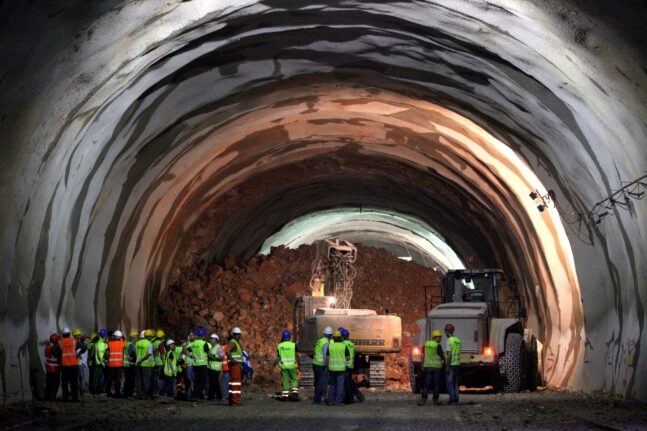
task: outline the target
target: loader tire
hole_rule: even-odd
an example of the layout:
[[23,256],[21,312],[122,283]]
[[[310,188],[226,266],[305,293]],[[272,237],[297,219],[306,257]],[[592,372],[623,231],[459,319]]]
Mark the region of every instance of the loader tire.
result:
[[525,385],[524,376],[525,365],[523,335],[516,333],[509,333],[505,342],[505,351],[502,359],[504,372],[503,381],[503,391],[507,393],[512,393],[521,391]]

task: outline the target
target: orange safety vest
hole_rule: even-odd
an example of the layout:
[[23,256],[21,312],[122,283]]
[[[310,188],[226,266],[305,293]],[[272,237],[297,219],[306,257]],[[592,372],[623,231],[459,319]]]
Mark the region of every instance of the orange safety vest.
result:
[[227,344],[223,346],[224,355],[223,362],[223,366],[222,370],[228,372],[229,370],[229,368],[227,356],[227,350],[228,344]]
[[109,352],[108,367],[123,367],[123,358],[124,358],[123,354],[125,342],[122,340],[115,340],[108,343]]
[[62,343],[62,366],[78,366],[78,362],[76,350],[77,340],[74,338],[63,338]]
[[53,345],[52,343],[48,343],[45,348],[45,357],[46,373],[55,373],[59,372],[59,364],[57,359],[51,352]]

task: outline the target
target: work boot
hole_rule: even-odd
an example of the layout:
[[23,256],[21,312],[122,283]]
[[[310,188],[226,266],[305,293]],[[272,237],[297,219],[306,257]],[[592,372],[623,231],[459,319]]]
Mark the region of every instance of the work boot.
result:
[[426,404],[426,399],[421,399],[421,401],[417,403],[418,406],[422,406]]
[[358,398],[358,402],[361,403],[365,401],[365,397],[366,396],[362,395]]

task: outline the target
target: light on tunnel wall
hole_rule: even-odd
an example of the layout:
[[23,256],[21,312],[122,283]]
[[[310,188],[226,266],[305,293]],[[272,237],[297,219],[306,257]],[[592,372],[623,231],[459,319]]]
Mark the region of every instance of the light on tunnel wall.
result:
[[553,190],[549,190],[545,195],[542,195],[537,189],[529,194],[529,197],[538,203],[537,208],[539,212],[543,212],[551,203],[555,206],[555,194]]

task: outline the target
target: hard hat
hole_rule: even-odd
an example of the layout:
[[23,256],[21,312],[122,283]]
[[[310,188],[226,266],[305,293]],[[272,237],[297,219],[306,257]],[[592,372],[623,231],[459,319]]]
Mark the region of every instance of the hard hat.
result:
[[131,331],[130,330],[129,336],[132,337],[137,337],[138,334],[137,331],[133,331],[135,330]]
[[93,340],[96,338],[98,334],[96,333],[98,332],[92,332],[90,335],[90,339]]
[[146,337],[145,332],[145,330],[142,330],[139,335],[140,338],[143,339]]
[[146,329],[144,332],[146,337],[153,337],[155,334],[153,330],[151,329]]
[[158,329],[156,332],[156,336],[157,338],[161,338],[165,336],[166,335],[164,331],[162,329]]
[[219,336],[216,334],[214,333],[210,335],[210,338],[217,340],[219,340]]
[[339,330],[335,330],[333,333],[333,337],[335,338],[340,337],[342,336]]
[[332,327],[328,326],[324,329],[324,335],[333,335],[333,331]]
[[232,334],[242,334],[242,332],[239,327],[234,327],[232,330]]
[[51,343],[55,343],[58,342],[59,338],[58,334],[56,333],[54,333],[50,335],[49,339]]
[[69,327],[64,327],[63,331],[62,332],[63,335],[70,334],[70,330]]
[[166,346],[170,346],[171,344],[175,344],[174,340],[170,339],[169,338],[166,342]]
[[344,338],[348,338],[349,334],[349,333],[345,328],[341,327],[338,328],[338,329],[340,333]]
[[442,331],[438,330],[434,330],[432,333],[432,338],[438,337],[442,337],[443,334]]
[[121,331],[117,330],[113,332],[113,336],[116,337],[123,337],[123,335]]
[[99,331],[99,336],[102,337],[102,338],[107,336],[108,334],[108,333],[107,329],[104,328]]
[[206,334],[206,330],[203,328],[199,328],[196,333],[197,336],[200,337],[204,337]]
[[282,339],[283,339],[287,340],[291,338],[291,332],[287,329],[282,332]]
[[447,332],[451,332],[453,333],[455,329],[453,324],[449,323],[447,325],[446,323],[444,330]]
[[81,333],[80,329],[75,329],[72,331],[72,335],[74,336],[81,335]]

